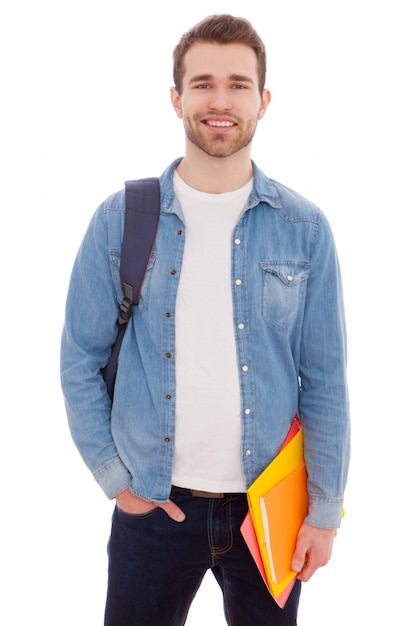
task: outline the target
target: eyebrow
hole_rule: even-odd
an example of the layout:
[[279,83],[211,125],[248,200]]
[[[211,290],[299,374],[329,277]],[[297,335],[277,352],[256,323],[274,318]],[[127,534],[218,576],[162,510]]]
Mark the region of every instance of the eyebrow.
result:
[[[230,81],[237,82],[244,82],[254,84],[253,79],[248,76],[239,74],[230,74],[228,78]],[[199,82],[210,81],[214,80],[214,76],[211,74],[202,74],[191,77],[189,84],[197,83]]]

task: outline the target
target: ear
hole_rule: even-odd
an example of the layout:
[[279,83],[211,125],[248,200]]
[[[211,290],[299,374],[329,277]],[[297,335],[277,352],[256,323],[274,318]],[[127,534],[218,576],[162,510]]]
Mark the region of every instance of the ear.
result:
[[271,100],[271,93],[268,89],[264,89],[261,100],[261,107],[260,107],[258,119],[262,119],[263,118]]
[[182,116],[182,111],[181,98],[177,91],[175,87],[171,87],[170,90],[171,103],[176,113],[178,118],[182,119],[183,115]]

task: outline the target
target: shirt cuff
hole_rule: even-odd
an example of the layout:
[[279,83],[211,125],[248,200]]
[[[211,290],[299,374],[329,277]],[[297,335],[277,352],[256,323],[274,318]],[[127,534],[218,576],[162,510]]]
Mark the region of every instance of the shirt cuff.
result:
[[323,499],[312,496],[309,497],[309,512],[304,521],[305,524],[319,528],[336,529],[340,527],[343,514],[343,503],[338,499],[331,500],[329,499]]
[[131,485],[131,477],[130,473],[124,465],[119,457],[115,457],[99,470],[94,473],[94,477],[108,498],[112,499]]

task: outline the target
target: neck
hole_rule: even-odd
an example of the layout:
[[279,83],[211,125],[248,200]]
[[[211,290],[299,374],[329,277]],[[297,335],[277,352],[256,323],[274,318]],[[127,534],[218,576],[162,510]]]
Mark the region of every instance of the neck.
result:
[[177,168],[177,172],[183,181],[193,188],[206,193],[218,194],[233,191],[242,187],[253,177],[253,168],[250,156],[250,147],[245,148],[230,156],[222,158],[209,156],[187,140],[186,145],[186,152],[185,156]]

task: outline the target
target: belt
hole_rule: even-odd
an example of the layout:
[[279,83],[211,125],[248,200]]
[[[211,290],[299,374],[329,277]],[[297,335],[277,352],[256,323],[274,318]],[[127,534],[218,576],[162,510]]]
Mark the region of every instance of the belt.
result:
[[179,492],[186,493],[194,497],[220,499],[226,496],[235,495],[243,495],[241,494],[234,494],[214,492],[210,492],[173,486],[173,490]]

